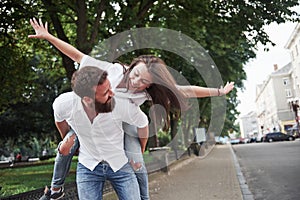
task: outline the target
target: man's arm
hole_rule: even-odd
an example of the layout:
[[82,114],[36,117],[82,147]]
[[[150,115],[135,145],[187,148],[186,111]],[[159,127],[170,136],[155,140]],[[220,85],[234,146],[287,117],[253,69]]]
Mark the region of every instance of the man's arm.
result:
[[144,153],[146,148],[147,140],[148,142],[149,131],[148,124],[146,127],[142,128],[137,128],[137,130],[140,142],[141,148],[142,153]]
[[48,26],[47,21],[44,25],[41,20],[40,18],[38,23],[35,18],[32,19],[30,19],[30,22],[35,31],[36,35],[28,35],[29,38],[34,38],[45,39],[48,41],[57,48],[57,49],[70,58],[74,61],[80,63],[82,58],[85,54],[81,52],[77,49],[71,45],[65,42],[54,36],[48,32]]
[[62,138],[63,140],[64,138],[69,131],[70,131],[70,127],[66,121],[65,119],[64,121],[58,122],[56,120],[55,124]]
[[[77,135],[73,134],[66,140],[60,144],[59,148],[59,152],[64,155],[69,155],[71,149],[74,144],[76,136]],[[63,140],[67,134],[70,130],[70,127],[66,121],[65,120],[61,122],[55,122],[56,126],[59,131],[62,138]]]

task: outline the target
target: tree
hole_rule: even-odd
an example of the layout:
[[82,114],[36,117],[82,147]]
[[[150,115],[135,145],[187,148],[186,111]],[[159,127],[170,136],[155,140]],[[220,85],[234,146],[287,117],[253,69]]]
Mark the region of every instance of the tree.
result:
[[[171,0],[167,1],[159,0],[155,1],[149,0],[116,0],[112,1],[90,0],[38,0],[20,1],[6,0],[1,2],[1,16],[0,23],[1,39],[0,58],[2,62],[0,79],[3,87],[0,103],[2,117],[9,112],[9,116],[15,116],[16,105],[31,105],[31,109],[40,101],[44,100],[50,110],[52,98],[68,88],[70,78],[75,69],[74,62],[58,52],[44,41],[27,40],[27,35],[33,31],[28,22],[31,17],[40,17],[49,22],[49,30],[61,39],[75,46],[88,55],[99,42],[116,34],[133,28],[146,27],[162,27],[180,32],[192,38],[204,47],[212,58],[222,75],[223,80],[235,81],[237,87],[242,88],[246,76],[243,66],[250,59],[255,57],[255,49],[258,43],[267,44],[272,44],[264,30],[264,26],[273,22],[282,23],[286,21],[294,21],[299,20],[299,15],[291,10],[292,6],[300,5],[298,0],[249,1],[231,0],[226,1],[210,0],[195,1],[189,0]],[[191,84],[206,86],[202,77],[196,76],[195,69],[180,57],[168,52],[152,49],[144,49],[121,56],[122,62],[129,62],[131,58],[141,53],[153,53],[162,57],[167,64],[184,75]],[[227,98],[227,113],[224,127],[224,131],[233,126],[237,114],[236,107],[238,103],[235,90]],[[209,119],[211,106],[209,98],[198,99],[200,113],[205,119]],[[32,114],[26,120],[33,121],[36,116]],[[23,121],[22,116],[18,116],[14,121]],[[116,50],[113,42],[110,47],[111,51]],[[41,121],[47,122],[48,118],[42,116]],[[40,123],[39,131],[44,128]]]

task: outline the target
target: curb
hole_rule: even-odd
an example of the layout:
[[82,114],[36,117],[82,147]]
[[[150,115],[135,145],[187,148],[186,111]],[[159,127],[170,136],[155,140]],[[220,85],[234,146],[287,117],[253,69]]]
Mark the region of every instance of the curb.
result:
[[236,171],[237,176],[240,186],[240,187],[242,194],[244,200],[254,200],[254,197],[252,193],[249,189],[246,181],[242,172],[236,156],[234,151],[231,145],[230,144],[230,148],[233,158],[234,164]]

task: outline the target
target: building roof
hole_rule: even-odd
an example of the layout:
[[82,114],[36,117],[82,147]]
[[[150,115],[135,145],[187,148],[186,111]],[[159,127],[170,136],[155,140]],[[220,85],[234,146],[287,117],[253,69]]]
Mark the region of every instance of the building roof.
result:
[[261,84],[256,85],[256,100],[260,95],[261,93],[264,89],[268,83],[271,79],[271,78],[282,75],[290,74],[292,71],[292,64],[291,62],[289,63],[283,67],[271,73],[263,83]]
[[256,112],[254,111],[249,111],[248,113],[241,116],[240,115],[241,120],[243,118],[250,118],[248,117],[256,118]]
[[271,75],[278,75],[289,74],[291,72],[292,68],[292,64],[291,62],[289,63],[283,67],[271,73]]

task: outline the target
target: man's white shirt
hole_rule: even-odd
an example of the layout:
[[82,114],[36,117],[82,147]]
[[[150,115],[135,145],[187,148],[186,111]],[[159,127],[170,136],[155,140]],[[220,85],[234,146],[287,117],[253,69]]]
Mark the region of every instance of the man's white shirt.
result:
[[59,122],[65,120],[70,125],[77,135],[80,145],[79,162],[91,170],[93,170],[98,164],[100,162],[104,160],[108,162],[115,172],[128,162],[127,158],[124,151],[124,133],[122,127],[122,121],[137,126],[138,128],[142,128],[148,125],[148,121],[147,117],[136,104],[125,98],[115,98],[116,104],[112,112],[106,113],[99,113],[94,119],[92,123],[90,121],[84,110],[80,97],[73,92],[70,92],[59,95],[54,102],[53,105],[55,121]]
[[[140,128],[146,127],[148,124],[147,116],[142,112],[137,104],[129,98],[121,98],[116,95],[115,98],[116,104],[112,112],[108,113],[99,113],[91,123],[84,110],[80,97],[73,92],[67,92],[56,98],[53,104],[54,114],[55,121],[59,122],[66,120],[75,132],[79,140],[80,144],[79,162],[92,171],[100,162],[104,160],[108,162],[113,170],[117,171],[128,162],[124,149],[124,132],[122,128],[122,121],[134,125]],[[114,64],[94,59],[88,56],[84,56],[80,67],[89,66],[102,66],[98,68],[108,71],[108,78],[114,91],[124,76],[122,67],[118,64]]]

